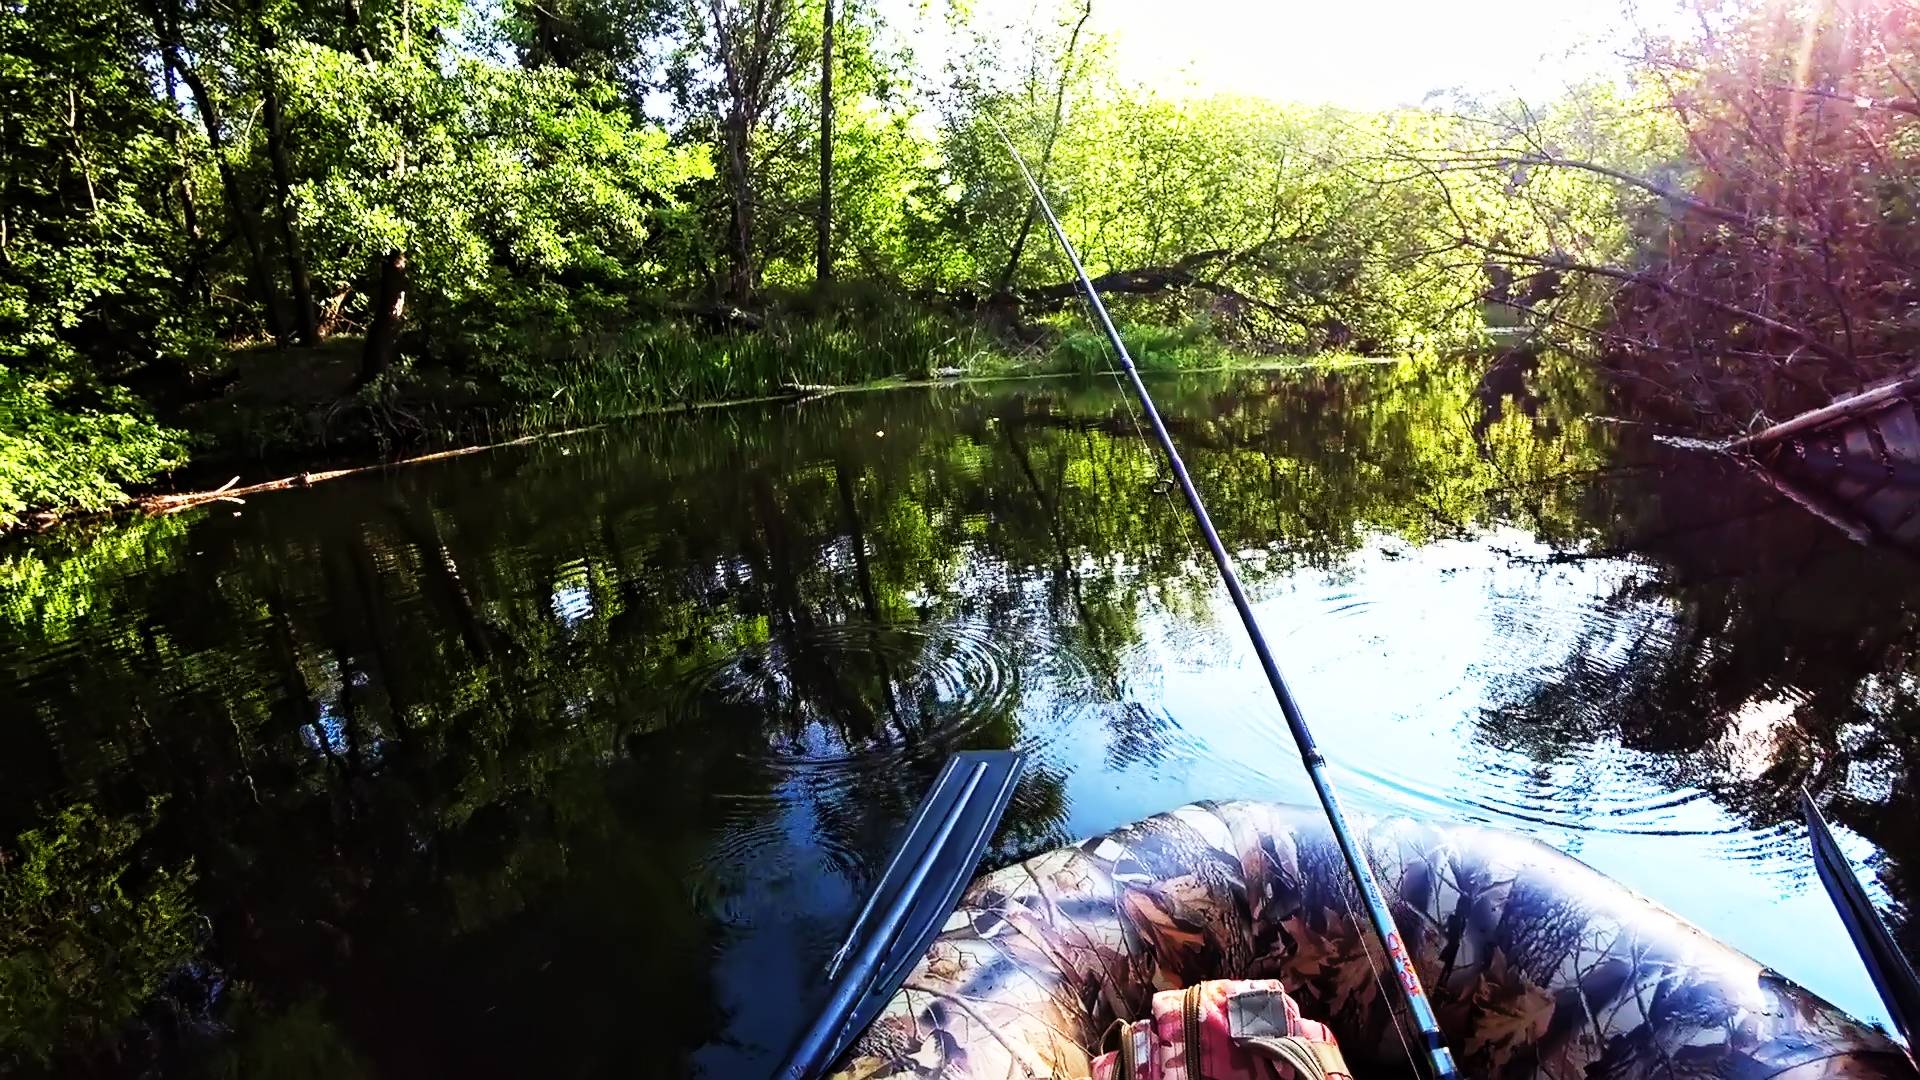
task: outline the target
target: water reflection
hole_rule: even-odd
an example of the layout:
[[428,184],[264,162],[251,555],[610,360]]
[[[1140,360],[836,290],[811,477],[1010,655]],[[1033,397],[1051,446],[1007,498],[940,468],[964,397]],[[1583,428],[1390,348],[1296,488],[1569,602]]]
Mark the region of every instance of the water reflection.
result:
[[[996,853],[1008,858],[1199,797],[1309,797],[1276,712],[1148,445],[1110,385],[1035,384],[857,396],[683,417],[316,488],[0,553],[0,803],[9,864],[38,870],[0,875],[0,941],[9,957],[37,957],[56,935],[84,963],[6,968],[0,1066],[103,1075],[210,1068],[245,1074],[753,1074],[778,1051],[886,843],[950,749],[1020,744],[1036,755]],[[1359,809],[1480,818],[1544,835],[1853,1009],[1873,1010],[1790,824],[1798,782],[1826,791],[1896,914],[1911,891],[1920,711],[1913,669],[1919,577],[1903,558],[1856,544],[1729,467],[1579,419],[1594,403],[1550,361],[1492,386],[1469,367],[1427,364],[1163,384],[1163,405],[1302,698]]]

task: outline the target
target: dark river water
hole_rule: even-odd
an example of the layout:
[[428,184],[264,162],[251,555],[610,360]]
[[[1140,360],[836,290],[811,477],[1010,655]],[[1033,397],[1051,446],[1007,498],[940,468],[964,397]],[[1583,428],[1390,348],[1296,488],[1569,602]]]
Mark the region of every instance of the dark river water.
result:
[[[994,857],[1030,853],[1202,797],[1309,801],[1310,790],[1245,641],[1148,444],[1111,382],[1035,381],[867,394],[669,417],[0,549],[0,1070],[24,1074],[294,1076],[763,1075],[800,1023],[820,968],[905,817],[950,749],[1020,746],[1033,760]],[[1864,1017],[1882,1013],[1812,870],[1794,799],[1803,782],[1819,793],[1882,908],[1902,922],[1919,861],[1920,575],[1908,554],[1858,544],[1726,461],[1583,417],[1596,406],[1574,382],[1539,370],[1516,398],[1464,366],[1406,365],[1159,382],[1156,389],[1353,812],[1475,819],[1532,834],[1581,858]]]

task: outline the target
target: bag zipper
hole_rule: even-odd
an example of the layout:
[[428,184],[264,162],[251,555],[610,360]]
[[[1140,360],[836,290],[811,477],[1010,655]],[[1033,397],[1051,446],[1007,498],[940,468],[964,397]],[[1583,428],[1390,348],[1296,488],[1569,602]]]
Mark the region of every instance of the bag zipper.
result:
[[1196,984],[1185,989],[1182,1002],[1185,1072],[1187,1080],[1202,1080],[1201,1065],[1201,1033],[1200,1016],[1202,985]]

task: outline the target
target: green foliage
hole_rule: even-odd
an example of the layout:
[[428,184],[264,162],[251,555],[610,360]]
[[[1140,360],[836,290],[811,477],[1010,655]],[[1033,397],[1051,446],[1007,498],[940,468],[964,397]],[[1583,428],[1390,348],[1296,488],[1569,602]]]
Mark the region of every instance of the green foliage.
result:
[[552,67],[578,75],[586,80],[619,87],[626,96],[644,94],[649,87],[639,73],[649,58],[647,44],[665,31],[673,10],[665,0],[516,0],[506,5],[498,29],[527,67]]
[[409,56],[367,67],[341,52],[310,45],[284,58],[289,92],[316,125],[352,134],[330,166],[303,191],[303,213],[316,248],[339,253],[320,266],[331,277],[349,279],[381,252],[395,247],[411,253],[413,281],[422,294],[418,317],[433,350],[488,358],[522,348],[533,328],[558,341],[578,335],[595,314],[660,281],[675,219],[671,192],[705,172],[705,160],[687,147],[672,147],[662,129],[636,127],[604,87],[584,86],[553,67],[521,71],[469,59],[443,71],[424,56]]
[[112,1034],[144,1005],[165,976],[192,954],[195,944],[189,886],[193,879],[192,865],[142,866],[138,849],[151,817],[105,817],[83,802],[66,807],[0,850],[6,861],[0,865],[0,1063],[46,1065],[61,1047]]
[[[1388,171],[1372,159],[1404,134],[1405,121],[1227,98],[1179,100],[1115,88],[1077,109],[1070,123],[1048,142],[1049,127],[1023,138],[1030,160],[1048,154],[1047,182],[1065,227],[1079,242],[1090,273],[1181,270],[1183,282],[1142,304],[1135,316],[1178,326],[1203,311],[1218,332],[1268,350],[1299,352],[1358,343],[1363,351],[1393,351],[1469,337],[1479,326],[1470,302],[1480,286],[1477,275],[1438,271],[1425,256],[1437,207],[1415,187],[1384,187]],[[951,118],[942,151],[955,179],[938,214],[970,227],[970,248],[939,267],[948,284],[991,288],[1019,234],[1001,234],[988,221],[1019,223],[1020,202],[991,122],[1035,124],[1020,99],[981,97],[977,108]],[[1042,230],[1025,245],[1013,285],[1037,287],[1070,280],[1069,267]]]
[[87,510],[103,509],[125,498],[125,486],[143,482],[182,460],[184,444],[181,433],[156,425],[141,404],[123,389],[103,386],[86,395],[71,383],[52,377],[35,378],[0,364],[0,528],[13,524],[31,507],[71,507]]
[[188,516],[172,515],[95,528],[69,528],[30,544],[22,543],[0,548],[0,627],[42,641],[64,640],[93,611],[100,598],[120,579],[171,559],[188,528]]
[[8,103],[0,152],[6,180],[0,213],[0,528],[16,523],[28,508],[50,506],[102,507],[122,498],[125,485],[143,482],[180,459],[180,436],[155,424],[143,402],[113,384],[115,379],[153,367],[187,367],[204,351],[205,339],[168,286],[181,247],[154,192],[165,187],[169,118],[149,92],[137,26],[127,5],[51,2],[0,10],[0,99]]

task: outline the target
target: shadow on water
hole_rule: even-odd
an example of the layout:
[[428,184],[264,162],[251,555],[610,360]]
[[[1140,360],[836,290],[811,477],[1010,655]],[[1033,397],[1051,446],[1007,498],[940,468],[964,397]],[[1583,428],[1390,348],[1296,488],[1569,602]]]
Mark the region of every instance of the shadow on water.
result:
[[[0,1015],[0,1066],[16,1074],[416,1075],[752,1074],[769,1068],[888,842],[949,750],[1018,744],[1035,755],[995,854],[1008,859],[1200,797],[1310,798],[1274,708],[1153,454],[1111,384],[1083,383],[872,394],[658,421],[0,551]],[[1800,782],[1822,790],[1896,919],[1915,892],[1920,751],[1920,576],[1907,556],[1856,543],[1725,463],[1580,420],[1591,398],[1551,360],[1491,382],[1441,363],[1162,383],[1161,402],[1356,809],[1476,818],[1542,835],[1855,1010],[1877,1011],[1810,874],[1792,800]]]

